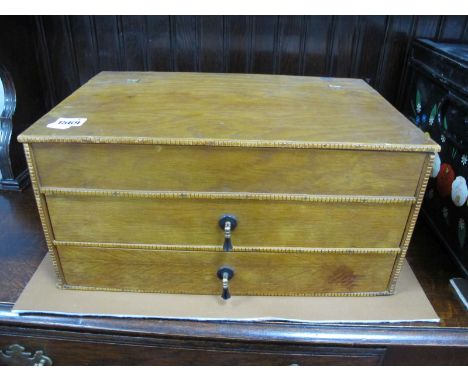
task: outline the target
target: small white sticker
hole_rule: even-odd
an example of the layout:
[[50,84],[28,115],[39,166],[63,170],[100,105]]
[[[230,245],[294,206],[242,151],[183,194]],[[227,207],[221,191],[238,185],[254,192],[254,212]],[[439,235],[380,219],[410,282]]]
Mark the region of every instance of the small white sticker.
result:
[[59,118],[54,122],[47,125],[48,128],[63,129],[67,129],[71,127],[78,127],[83,125],[87,120],[87,118]]

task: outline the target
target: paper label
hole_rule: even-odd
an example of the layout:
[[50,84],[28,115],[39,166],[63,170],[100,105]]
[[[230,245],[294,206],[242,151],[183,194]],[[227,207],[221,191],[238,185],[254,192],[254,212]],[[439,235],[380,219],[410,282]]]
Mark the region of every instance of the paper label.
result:
[[47,125],[48,128],[63,129],[67,129],[73,127],[78,127],[83,125],[87,120],[87,118],[60,118],[55,121]]

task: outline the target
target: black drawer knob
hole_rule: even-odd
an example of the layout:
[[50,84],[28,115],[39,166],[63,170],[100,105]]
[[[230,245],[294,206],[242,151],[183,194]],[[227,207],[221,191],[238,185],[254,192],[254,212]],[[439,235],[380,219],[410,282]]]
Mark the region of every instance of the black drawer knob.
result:
[[223,215],[219,220],[219,226],[224,232],[224,239],[223,250],[226,251],[232,251],[233,248],[231,239],[232,231],[234,231],[237,225],[237,219],[235,216],[231,215]]
[[233,279],[234,273],[234,272],[231,268],[227,267],[222,267],[218,270],[217,274],[217,276],[222,282],[222,292],[221,297],[225,300],[229,299],[231,296],[229,289],[229,280]]

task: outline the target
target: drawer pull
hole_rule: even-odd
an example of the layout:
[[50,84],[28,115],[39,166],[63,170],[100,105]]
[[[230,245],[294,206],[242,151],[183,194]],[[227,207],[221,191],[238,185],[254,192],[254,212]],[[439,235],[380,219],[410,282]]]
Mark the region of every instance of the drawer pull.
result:
[[229,215],[223,215],[219,220],[219,224],[220,228],[224,231],[224,239],[223,250],[226,251],[232,251],[233,248],[231,238],[232,230],[233,232],[237,225],[237,220],[235,216]]
[[217,277],[222,280],[222,292],[221,297],[225,300],[230,299],[231,295],[229,291],[229,280],[231,280],[234,275],[234,271],[231,268],[227,267],[223,267],[219,269],[217,273]]
[[6,350],[0,352],[0,363],[4,362],[7,364],[21,366],[51,366],[53,363],[51,358],[45,355],[43,351],[39,350],[34,352],[27,352],[23,346],[16,344],[14,344],[9,346]]

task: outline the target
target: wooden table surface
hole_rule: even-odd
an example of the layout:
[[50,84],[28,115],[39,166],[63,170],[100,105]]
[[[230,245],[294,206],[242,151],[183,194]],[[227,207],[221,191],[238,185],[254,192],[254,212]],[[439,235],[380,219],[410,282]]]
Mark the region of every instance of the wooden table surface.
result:
[[[77,317],[68,317],[56,315],[35,315],[20,316],[12,315],[9,311],[46,253],[46,247],[31,187],[21,193],[15,192],[0,193],[0,331],[0,348],[16,339],[33,338],[33,343],[51,350],[50,341],[60,333],[60,344],[71,341],[94,341],[99,344],[117,341],[122,346],[138,343],[147,346],[181,346],[185,349],[204,348],[232,349],[234,343],[237,354],[252,352],[252,348],[272,354],[271,346],[281,344],[281,352],[317,351],[328,345],[340,354],[341,347],[353,347],[357,352],[370,346],[378,352],[368,357],[367,352],[362,359],[379,359],[378,363],[391,364],[468,364],[468,313],[454,295],[449,283],[450,277],[461,276],[423,218],[419,218],[409,250],[408,261],[437,313],[441,319],[440,323],[388,324],[297,324],[273,322],[197,322],[186,320],[137,319]],[[129,356],[127,350],[126,364],[169,364],[173,363],[192,364],[244,364],[229,352],[229,359],[213,358],[199,358],[203,352],[188,356],[181,352],[168,358],[147,358],[135,355]],[[61,364],[93,364],[89,357],[80,355],[80,360],[65,358]],[[115,357],[101,362],[107,364],[122,364],[121,351],[109,350]],[[275,364],[274,358],[249,358],[251,364]],[[385,357],[378,355],[381,350],[385,349]],[[320,354],[320,362],[327,358]],[[41,343],[37,338],[48,338]],[[332,364],[340,363],[333,357]],[[356,360],[355,356],[348,359]]]

